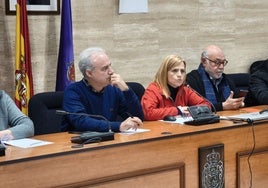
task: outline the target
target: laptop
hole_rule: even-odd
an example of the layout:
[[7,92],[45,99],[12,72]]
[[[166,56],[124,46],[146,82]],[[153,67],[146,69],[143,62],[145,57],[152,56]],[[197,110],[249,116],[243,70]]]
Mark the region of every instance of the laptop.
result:
[[244,113],[236,115],[230,116],[226,116],[225,118],[229,120],[240,121],[245,121],[247,122],[252,121],[250,122],[255,121],[261,121],[268,120],[268,109],[266,109],[259,112],[256,112]]

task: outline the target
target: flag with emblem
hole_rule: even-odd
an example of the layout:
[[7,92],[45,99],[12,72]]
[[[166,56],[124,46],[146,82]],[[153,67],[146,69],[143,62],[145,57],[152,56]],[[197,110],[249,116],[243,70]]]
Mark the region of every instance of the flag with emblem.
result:
[[74,82],[75,82],[75,72],[74,61],[73,44],[72,23],[71,3],[70,0],[61,1],[62,3],[61,24],[60,41],[58,57],[57,71],[56,84],[56,91],[64,91],[65,88],[70,84]]
[[29,36],[28,23],[26,5],[26,0],[17,0],[16,9],[16,27],[15,50],[15,102],[17,106],[24,114],[28,115],[28,104],[29,100],[33,94],[33,88],[32,71],[31,64],[30,43]]

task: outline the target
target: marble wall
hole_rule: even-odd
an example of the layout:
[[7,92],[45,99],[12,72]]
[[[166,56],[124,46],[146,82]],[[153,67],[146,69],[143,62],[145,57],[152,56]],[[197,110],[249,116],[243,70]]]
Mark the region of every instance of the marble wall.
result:
[[[267,48],[268,44],[268,1],[258,0],[253,1],[239,0],[226,0],[222,1],[206,0],[148,0],[149,12],[145,14],[118,14],[119,0],[72,0],[73,35],[75,60],[76,63],[80,52],[87,47],[98,46],[103,47],[108,52],[115,70],[127,81],[139,81],[146,87],[152,79],[162,60],[168,54],[180,54],[187,62],[187,72],[199,66],[201,50],[209,44],[219,45],[224,51],[229,63],[225,69],[225,73],[247,72],[249,65],[254,61],[268,58]],[[60,32],[60,15],[29,15],[28,18],[30,34],[32,67],[35,93],[46,91],[54,91],[55,85]],[[5,14],[5,2],[0,0],[0,88],[5,90],[12,96],[14,91],[14,72],[15,16]],[[76,66],[76,80],[83,78]]]

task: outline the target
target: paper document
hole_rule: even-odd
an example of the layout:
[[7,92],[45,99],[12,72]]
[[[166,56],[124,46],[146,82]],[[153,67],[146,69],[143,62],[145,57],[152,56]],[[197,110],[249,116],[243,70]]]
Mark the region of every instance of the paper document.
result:
[[150,131],[149,129],[145,129],[137,128],[139,129],[134,130],[136,129],[131,129],[118,133],[120,134],[127,135],[140,133]]
[[41,140],[26,138],[22,138],[24,139],[11,140],[7,141],[3,141],[5,144],[14,146],[22,148],[30,148],[40,146],[51,144],[54,142],[50,142]]

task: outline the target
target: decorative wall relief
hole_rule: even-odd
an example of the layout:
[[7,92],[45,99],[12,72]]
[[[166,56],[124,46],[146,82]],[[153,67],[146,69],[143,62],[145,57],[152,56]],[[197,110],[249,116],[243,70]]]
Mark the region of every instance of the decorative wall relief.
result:
[[199,148],[199,187],[206,188],[224,188],[224,145],[222,144],[218,144],[216,145],[208,146]]

